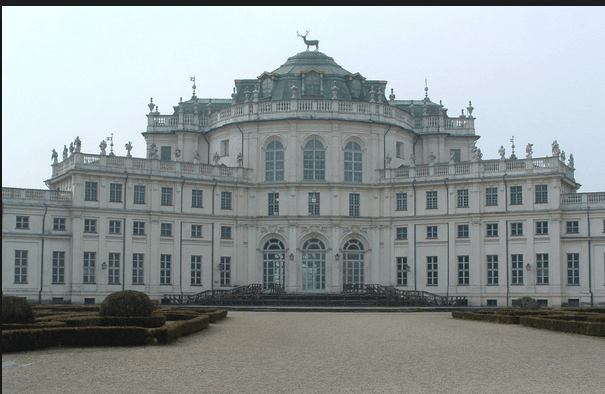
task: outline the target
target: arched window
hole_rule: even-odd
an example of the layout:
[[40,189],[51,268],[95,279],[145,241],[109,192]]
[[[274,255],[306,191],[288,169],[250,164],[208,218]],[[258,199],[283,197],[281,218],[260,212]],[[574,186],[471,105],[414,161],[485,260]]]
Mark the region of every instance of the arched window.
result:
[[346,144],[344,154],[344,180],[347,182],[362,182],[362,176],[363,172],[362,163],[363,153],[360,144],[354,141],[350,141],[350,142]]
[[321,240],[313,238],[315,239],[310,239],[303,244],[302,263],[302,287],[303,291],[312,291],[325,290],[325,246]]
[[303,179],[308,180],[325,180],[325,149],[320,140],[313,139],[306,144],[303,150]]
[[263,250],[263,287],[267,288],[273,285],[281,286],[283,290],[285,286],[285,248],[282,242],[276,239],[271,239],[265,243]]
[[284,181],[284,157],[285,153],[284,148],[281,142],[276,139],[268,144],[265,154],[265,180],[269,182],[274,181]]
[[343,262],[343,285],[350,284],[364,284],[364,247],[362,242],[356,239],[351,239],[344,245]]

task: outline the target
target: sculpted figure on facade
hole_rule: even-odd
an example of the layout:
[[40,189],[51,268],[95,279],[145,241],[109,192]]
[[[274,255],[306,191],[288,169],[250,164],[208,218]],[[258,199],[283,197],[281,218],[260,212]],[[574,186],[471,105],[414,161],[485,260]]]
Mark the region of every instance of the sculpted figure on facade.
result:
[[310,31],[307,28],[306,33],[304,36],[299,34],[297,30],[297,36],[301,37],[306,45],[307,45],[307,51],[309,51],[309,47],[311,46],[315,46],[315,51],[318,51],[319,44],[319,40],[307,40],[306,38],[308,35]]
[[58,162],[58,154],[56,150],[54,149],[52,150],[51,159],[53,160],[53,164],[57,164]]
[[127,151],[127,157],[132,157],[131,152],[131,151],[133,147],[131,141],[127,141],[129,142],[126,145],[125,143],[125,147]]
[[176,159],[179,160],[179,159],[181,155],[181,151],[178,147],[176,150],[175,148],[174,154]]
[[505,159],[505,149],[502,144],[498,151],[499,155],[500,155],[500,159],[503,160]]
[[200,159],[200,154],[198,150],[195,150],[193,156],[193,161],[195,164],[199,163]]
[[77,136],[74,141],[74,146],[76,154],[81,152],[81,141],[79,137],[80,136]]
[[531,157],[532,159],[533,149],[533,144],[529,143],[528,143],[526,147],[526,158],[530,159]]
[[478,147],[474,146],[473,147],[471,150],[471,161],[474,162],[481,160],[482,156],[481,150]]
[[101,150],[100,154],[102,155],[106,155],[106,152],[107,144],[105,140],[102,140],[99,146],[99,147]]
[[563,163],[564,161],[565,163],[566,157],[564,150],[562,150],[560,155],[560,159]]
[[153,159],[157,159],[157,155],[158,149],[154,142],[149,147],[147,153],[148,158]]
[[68,149],[66,145],[64,145],[63,156],[63,160],[67,159],[68,157]]
[[213,161],[215,165],[217,165],[221,157],[219,153],[218,152],[215,152],[214,156],[213,154]]
[[569,157],[569,162],[568,166],[573,169],[575,168],[574,165],[574,159],[573,154],[570,154]]
[[69,148],[69,152],[70,156],[74,153],[75,149],[74,147],[74,143],[72,142],[71,141]]
[[432,151],[429,156],[429,165],[434,165],[436,160],[436,157]]
[[556,139],[552,144],[552,156],[556,157],[560,157],[559,156],[561,152],[560,151],[559,145]]

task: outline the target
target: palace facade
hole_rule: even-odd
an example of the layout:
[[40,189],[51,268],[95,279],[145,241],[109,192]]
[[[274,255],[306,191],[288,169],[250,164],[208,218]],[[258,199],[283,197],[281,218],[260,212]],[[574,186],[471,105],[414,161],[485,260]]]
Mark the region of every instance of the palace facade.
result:
[[320,51],[305,51],[292,56],[278,68],[251,79],[236,79],[232,96],[226,99],[197,98],[194,85],[192,97],[175,105],[172,114],[160,114],[152,101],[148,105],[145,159],[130,156],[130,142],[123,157],[116,154],[102,141],[99,153],[82,153],[79,137],[60,161],[55,152],[47,191],[3,187],[2,280],[3,294],[22,296],[33,302],[99,303],[110,293],[127,288],[142,291],[159,300],[166,294],[189,294],[250,284],[279,285],[287,292],[340,292],[346,284],[377,284],[444,295],[468,297],[469,305],[511,305],[513,299],[531,295],[544,305],[605,303],[605,193],[579,193],[572,156],[567,163],[555,140],[551,156],[534,158],[529,144],[521,158],[501,148],[499,158],[486,160],[478,148],[472,104],[456,118],[427,96],[416,100],[397,100],[384,80],[370,80],[359,73],[350,73]]

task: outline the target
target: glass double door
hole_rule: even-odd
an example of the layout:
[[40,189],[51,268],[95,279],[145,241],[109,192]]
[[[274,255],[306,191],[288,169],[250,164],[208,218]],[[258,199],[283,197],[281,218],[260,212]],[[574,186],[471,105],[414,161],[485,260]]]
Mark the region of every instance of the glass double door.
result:
[[326,271],[325,252],[303,252],[302,271],[302,290],[308,292],[325,291]]

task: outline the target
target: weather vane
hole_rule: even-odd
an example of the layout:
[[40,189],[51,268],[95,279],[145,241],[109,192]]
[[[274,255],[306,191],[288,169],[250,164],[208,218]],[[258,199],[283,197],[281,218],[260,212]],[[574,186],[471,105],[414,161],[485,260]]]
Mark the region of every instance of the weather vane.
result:
[[511,158],[516,158],[515,152],[514,137],[513,135],[510,140],[510,141],[512,144],[512,151]]
[[193,81],[193,87],[192,85],[193,92],[193,96],[191,97],[196,97],[195,92],[196,87],[195,82],[195,75],[192,77],[190,77],[190,81]]

